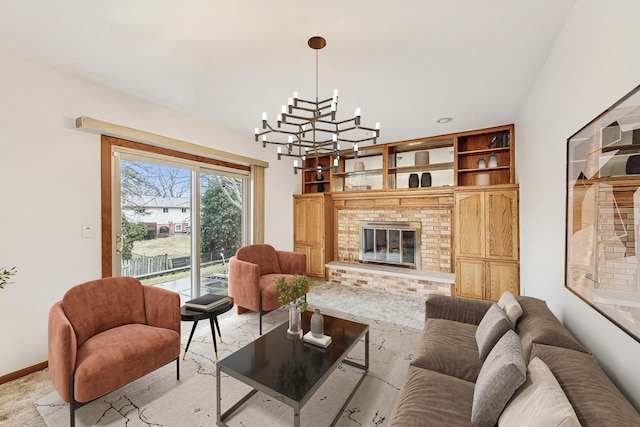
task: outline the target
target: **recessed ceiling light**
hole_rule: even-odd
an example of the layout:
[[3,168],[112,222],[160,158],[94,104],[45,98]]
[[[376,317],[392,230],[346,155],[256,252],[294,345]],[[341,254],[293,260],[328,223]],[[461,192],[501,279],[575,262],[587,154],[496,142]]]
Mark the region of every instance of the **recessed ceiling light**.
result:
[[437,123],[442,124],[448,123],[452,121],[454,119],[450,117],[444,117],[437,120]]

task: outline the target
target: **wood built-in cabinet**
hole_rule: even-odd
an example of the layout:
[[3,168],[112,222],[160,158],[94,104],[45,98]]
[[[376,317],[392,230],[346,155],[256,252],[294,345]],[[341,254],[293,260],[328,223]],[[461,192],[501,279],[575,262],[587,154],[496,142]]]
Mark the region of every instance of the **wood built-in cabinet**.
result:
[[454,241],[456,261],[456,276],[455,291],[457,296],[483,299],[497,301],[506,289],[515,295],[519,295],[519,252],[518,189],[517,185],[496,185],[483,188],[471,187],[457,187],[454,191],[454,212],[455,224]]
[[[306,194],[312,193],[377,190],[405,190],[410,191],[415,188],[434,187],[515,184],[514,139],[514,125],[504,125],[495,127],[464,132],[361,147],[356,152],[350,147],[342,147],[336,171],[332,168],[318,174],[315,168],[332,166],[333,159],[328,156],[308,156],[303,164],[307,170],[302,173],[302,191]],[[415,187],[416,178],[418,183]]]
[[307,262],[307,275],[317,277],[326,278],[325,264],[333,260],[333,246],[334,225],[332,220],[333,204],[330,194],[317,193],[313,194],[294,195],[294,251],[306,254]]
[[479,131],[472,131],[456,135],[455,156],[456,186],[469,186],[478,185],[483,182],[487,185],[514,184],[515,180],[513,138],[514,129],[513,124]]

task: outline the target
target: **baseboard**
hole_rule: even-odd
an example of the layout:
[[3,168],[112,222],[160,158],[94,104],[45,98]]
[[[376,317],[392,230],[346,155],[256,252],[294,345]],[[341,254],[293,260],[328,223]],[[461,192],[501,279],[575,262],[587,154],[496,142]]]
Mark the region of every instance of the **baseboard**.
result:
[[48,367],[48,361],[44,361],[35,365],[30,366],[14,372],[1,376],[0,377],[0,385],[35,372],[39,371]]

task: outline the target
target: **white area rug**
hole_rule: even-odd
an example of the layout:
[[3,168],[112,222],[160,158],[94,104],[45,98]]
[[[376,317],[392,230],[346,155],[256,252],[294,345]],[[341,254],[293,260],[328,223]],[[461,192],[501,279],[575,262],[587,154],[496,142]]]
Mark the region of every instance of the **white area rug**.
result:
[[[185,359],[180,361],[180,380],[176,381],[176,364],[172,363],[81,408],[76,411],[76,426],[216,426],[216,371],[211,332],[208,322],[200,321]],[[338,421],[337,426],[376,426],[385,424],[403,383],[420,330],[409,327],[328,310],[320,310],[324,313],[369,324],[370,332],[370,371]],[[362,370],[343,364],[333,373],[301,410],[301,426],[329,426],[360,378]],[[230,426],[257,427],[293,425],[293,409],[262,393],[258,393],[225,421]],[[237,316],[234,309],[219,317],[224,343],[218,343],[218,352],[221,359],[258,337],[258,315],[253,313]],[[33,403],[48,427],[69,426],[69,409],[55,391]],[[233,378],[224,376],[221,383],[223,412],[251,389]],[[263,327],[265,332],[286,321],[287,313],[283,310],[278,310],[263,317]],[[364,339],[353,351],[350,358],[362,364],[364,358]],[[182,322],[182,348],[184,349],[192,326],[192,322]]]

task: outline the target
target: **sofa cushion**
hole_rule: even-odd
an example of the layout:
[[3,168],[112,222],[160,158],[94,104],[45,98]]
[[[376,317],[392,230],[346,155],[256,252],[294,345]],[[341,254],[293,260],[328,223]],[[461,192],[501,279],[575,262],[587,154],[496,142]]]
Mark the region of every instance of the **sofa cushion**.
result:
[[558,381],[576,413],[580,422],[583,427],[608,425],[615,426],[640,426],[640,415],[606,375],[593,356],[579,351],[553,346],[534,344],[532,350],[532,357],[539,357],[547,365]]
[[62,300],[62,306],[65,314],[71,323],[76,335],[78,348],[87,340],[93,336],[109,329],[128,324],[146,324],[145,302],[142,284],[138,280],[131,277],[111,277],[87,282],[71,288],[64,296]]
[[520,318],[523,312],[522,308],[516,299],[510,291],[504,291],[497,303],[500,308],[505,312],[511,323],[511,328],[514,329],[518,319]]
[[516,392],[499,417],[498,427],[581,427],[573,408],[553,374],[541,359],[535,357],[529,362],[526,381]]
[[236,251],[236,255],[237,259],[255,264],[259,266],[260,276],[268,274],[281,273],[281,269],[278,261],[278,257],[275,248],[267,244],[255,244],[242,247]]
[[475,336],[477,343],[479,356],[481,360],[485,360],[487,356],[499,339],[511,328],[511,324],[505,312],[496,304],[492,304],[492,305],[482,319],[476,330]]
[[78,349],[75,375],[75,400],[82,402],[89,401],[130,382],[170,362],[178,357],[180,352],[180,334],[173,330],[138,324],[131,324],[110,329],[94,336],[88,340]]
[[544,344],[568,348],[583,352],[588,354],[588,350],[581,345],[561,323],[549,309],[545,301],[530,297],[522,297],[516,297],[523,310],[523,314],[517,325],[515,330],[521,338],[526,358],[530,360],[531,348],[534,343]]
[[508,330],[493,348],[484,363],[478,376],[474,390],[471,422],[474,427],[494,427],[503,409],[513,394],[525,380],[527,367],[520,339],[513,330]]
[[432,370],[468,381],[475,382],[482,364],[479,358],[475,337],[476,325],[435,318],[427,320],[421,336],[416,347],[411,365],[422,368]]
[[389,427],[425,426],[424,425],[443,427],[470,427],[471,414],[474,384],[470,382],[430,370],[410,366],[407,375],[403,388],[392,412],[389,423]]

